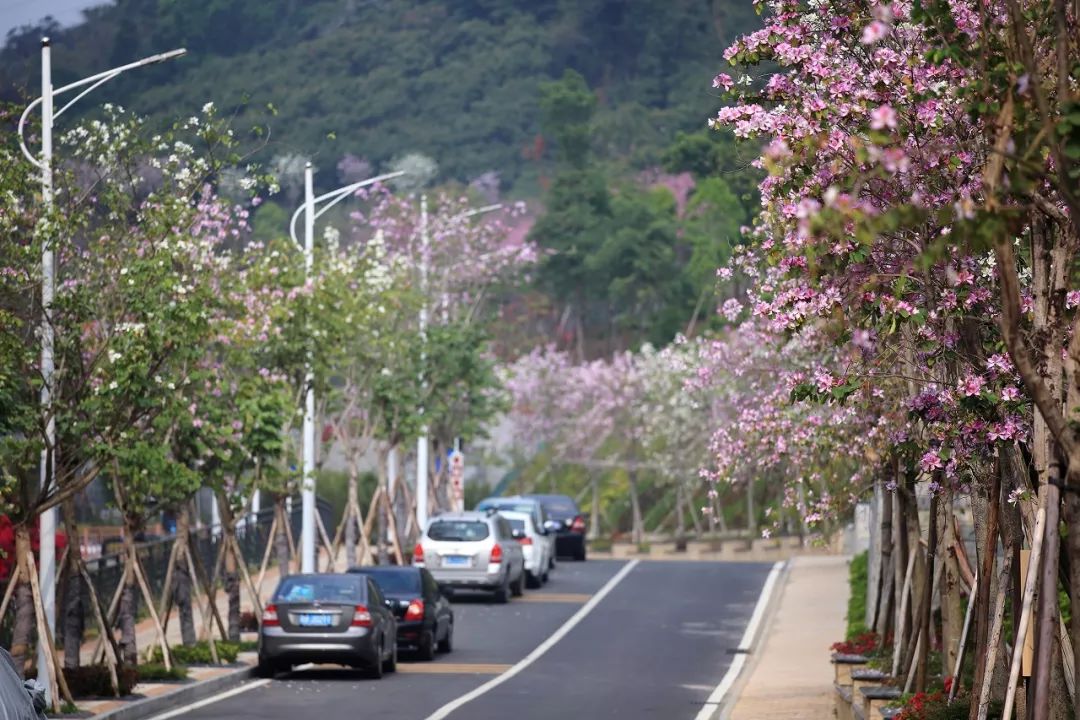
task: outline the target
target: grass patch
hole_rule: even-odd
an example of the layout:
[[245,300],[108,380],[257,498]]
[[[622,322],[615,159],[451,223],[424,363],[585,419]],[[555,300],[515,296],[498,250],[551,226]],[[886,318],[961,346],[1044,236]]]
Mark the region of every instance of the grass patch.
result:
[[[185,665],[211,664],[214,662],[209,643],[205,641],[201,641],[191,646],[180,645],[170,648],[174,662]],[[223,663],[235,663],[240,647],[240,643],[217,641],[216,646],[218,656]],[[163,659],[160,647],[155,647],[151,657],[151,663],[161,663]]]
[[167,669],[163,663],[146,663],[138,666],[138,674],[140,682],[152,682],[184,680],[188,678],[188,670],[186,666],[177,664],[173,665],[171,669]]
[[258,649],[258,640],[251,640],[249,641],[241,641],[238,645],[238,652],[256,652]]
[[850,640],[867,632],[865,623],[868,585],[868,550],[852,558],[849,569],[849,581],[850,591],[847,614],[847,629],[846,638]]
[[614,543],[611,538],[598,538],[589,542],[590,549],[599,552],[610,552]]

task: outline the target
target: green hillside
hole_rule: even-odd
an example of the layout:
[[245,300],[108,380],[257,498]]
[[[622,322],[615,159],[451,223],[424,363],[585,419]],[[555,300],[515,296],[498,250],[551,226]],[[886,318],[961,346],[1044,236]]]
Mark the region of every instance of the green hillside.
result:
[[[716,103],[709,90],[710,79],[721,66],[724,43],[756,21],[749,0],[200,0],[121,0],[93,11],[85,24],[68,30],[46,29],[54,38],[57,82],[177,46],[187,46],[190,57],[124,77],[108,89],[108,98],[143,113],[163,117],[192,112],[209,100],[240,113],[238,126],[267,122],[272,130],[268,156],[297,154],[313,158],[329,184],[340,160],[349,154],[379,168],[396,155],[419,151],[438,161],[442,180],[470,181],[485,173],[498,172],[503,189],[534,196],[553,159],[552,145],[540,133],[538,87],[572,69],[581,73],[598,97],[596,159],[617,160],[634,168],[656,165],[677,131],[699,129]],[[38,83],[37,47],[42,28],[12,34],[0,58],[0,89],[11,100]]]

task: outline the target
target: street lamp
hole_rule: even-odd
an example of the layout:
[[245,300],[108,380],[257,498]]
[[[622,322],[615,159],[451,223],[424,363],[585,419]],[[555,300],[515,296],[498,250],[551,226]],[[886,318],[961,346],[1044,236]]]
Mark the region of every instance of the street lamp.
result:
[[[20,149],[30,162],[41,170],[42,196],[46,209],[51,208],[53,201],[53,174],[52,169],[54,121],[77,102],[98,87],[126,71],[166,61],[187,54],[183,48],[156,55],[108,70],[58,88],[52,88],[50,40],[46,37],[41,40],[41,96],[30,103],[19,118],[18,131]],[[50,309],[55,295],[55,262],[53,248],[47,240],[42,252],[42,279],[41,368],[43,379],[40,402],[46,413],[46,440],[41,459],[40,472],[41,492],[46,494],[54,480],[55,417],[50,407],[54,378],[54,333]],[[53,508],[42,513],[40,521],[39,578],[46,625],[55,638],[55,597],[56,575],[55,538],[57,510]],[[41,105],[41,158],[36,158],[25,143],[24,130],[29,115],[37,105]],[[47,678],[45,642],[38,642],[38,678]],[[54,111],[54,100],[57,96],[81,88],[85,88],[58,111]]]
[[[302,434],[303,456],[301,556],[301,573],[315,573],[315,432],[314,421],[315,405],[311,341],[310,337],[305,375],[305,401]],[[317,197],[313,193],[313,166],[308,162],[305,167],[305,203],[293,213],[290,223],[290,235],[293,241],[303,252],[305,263],[305,281],[310,283],[313,266],[314,221],[332,207],[360,189],[398,177],[406,173],[399,171],[378,176],[342,187]],[[304,244],[299,243],[296,233],[296,224],[301,214],[304,214]],[[316,212],[315,205],[326,202],[324,206]]]
[[[426,365],[426,340],[428,320],[427,294],[428,290],[428,266],[429,240],[427,198],[424,194],[421,199],[421,254],[420,263],[421,289],[423,300],[419,316],[419,326],[422,344],[421,363]],[[417,441],[416,495],[417,499],[417,523],[422,534],[428,519],[428,479],[427,472],[429,445],[428,428],[426,423],[421,426],[421,434]],[[494,204],[466,212],[451,218],[451,222],[472,217],[502,209],[502,204]],[[419,410],[422,417],[425,410],[422,405]]]

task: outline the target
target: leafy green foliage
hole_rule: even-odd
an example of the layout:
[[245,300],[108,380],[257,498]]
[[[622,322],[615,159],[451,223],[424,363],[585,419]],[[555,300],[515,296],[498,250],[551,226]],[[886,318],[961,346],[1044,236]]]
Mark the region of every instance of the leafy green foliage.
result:
[[177,681],[187,679],[189,675],[187,666],[175,664],[167,670],[163,663],[145,663],[137,666],[139,682],[146,682]]
[[[749,3],[674,0],[658,3],[611,0],[385,0],[378,2],[267,0],[120,0],[94,10],[86,24],[71,29],[51,28],[57,83],[174,47],[188,47],[190,56],[110,82],[110,98],[160,119],[180,108],[198,108],[209,99],[230,110],[240,105],[243,122],[271,123],[274,148],[296,148],[316,160],[324,178],[333,179],[338,159],[351,152],[383,168],[393,157],[418,150],[436,159],[447,178],[467,180],[494,169],[506,185],[531,184],[542,171],[532,151],[539,129],[538,86],[573,68],[602,93],[599,110],[603,123],[633,124],[634,132],[612,137],[615,156],[638,155],[647,165],[661,152],[670,131],[697,128],[715,101],[705,89],[723,61],[722,47],[756,22]],[[35,87],[39,31],[16,34],[0,57],[0,88]]]
[[868,550],[851,558],[849,569],[849,596],[847,614],[847,638],[851,639],[863,634],[867,631],[865,623],[868,581]]
[[[208,641],[201,641],[192,646],[178,645],[170,648],[170,653],[174,662],[184,665],[201,664],[213,664],[213,658]],[[239,643],[218,640],[215,644],[218,655],[222,662],[229,663],[235,662],[239,651]],[[151,663],[162,663],[161,647],[155,647],[151,655]]]

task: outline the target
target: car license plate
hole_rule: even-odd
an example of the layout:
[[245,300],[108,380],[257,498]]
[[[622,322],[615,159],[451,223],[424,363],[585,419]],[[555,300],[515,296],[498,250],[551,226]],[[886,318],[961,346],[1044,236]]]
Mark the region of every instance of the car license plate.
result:
[[468,567],[471,563],[471,559],[467,556],[453,555],[443,556],[443,565],[450,567]]
[[326,627],[333,625],[333,619],[331,615],[327,614],[301,614],[299,617],[299,625],[307,627]]

